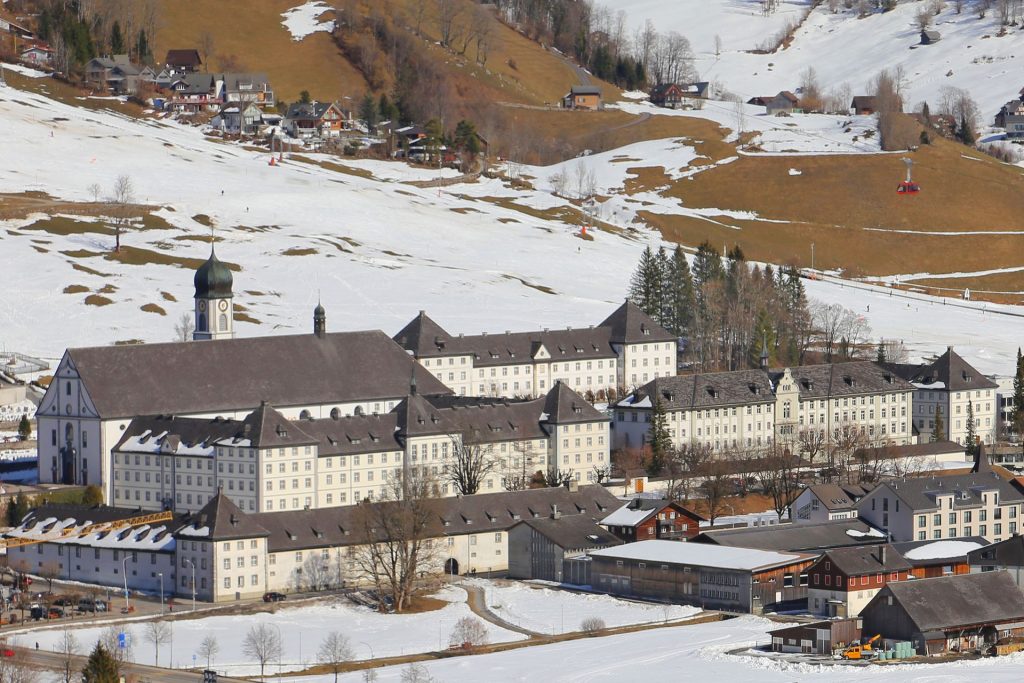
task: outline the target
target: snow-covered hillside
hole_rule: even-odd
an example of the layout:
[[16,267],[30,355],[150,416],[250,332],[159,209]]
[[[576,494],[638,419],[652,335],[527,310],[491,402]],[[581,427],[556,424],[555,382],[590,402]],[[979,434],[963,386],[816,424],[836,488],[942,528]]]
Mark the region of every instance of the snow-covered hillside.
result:
[[[984,120],[989,122],[1002,104],[1016,96],[1022,84],[1019,77],[1024,53],[1024,34],[1019,27],[1010,27],[1005,36],[998,36],[1001,24],[994,8],[981,20],[969,0],[961,14],[956,14],[955,3],[947,2],[943,11],[933,19],[932,29],[939,31],[942,39],[934,45],[921,46],[916,18],[925,3],[902,0],[895,10],[858,19],[856,9],[844,9],[845,2],[834,15],[825,2],[815,8],[797,32],[791,46],[772,54],[752,53],[788,21],[799,18],[809,4],[808,0],[783,1],[778,11],[766,18],[759,13],[760,0],[605,0],[602,4],[614,10],[624,10],[633,29],[651,19],[659,32],[676,31],[688,37],[697,56],[697,68],[702,79],[720,82],[728,91],[749,97],[797,89],[802,71],[814,66],[826,91],[847,82],[855,94],[867,94],[865,86],[881,69],[903,67],[905,101],[909,108],[922,101],[930,101],[934,112],[944,85],[967,89],[979,104]],[[722,53],[716,57],[713,40],[717,34],[722,40]]]
[[[120,173],[132,177],[138,201],[157,207],[147,229],[130,231],[122,238],[129,251],[121,261],[110,258],[113,232],[100,220],[71,216],[48,220],[44,214],[0,222],[0,252],[5,270],[0,309],[0,346],[54,358],[66,348],[132,339],[170,341],[178,318],[192,310],[192,265],[209,254],[207,215],[215,225],[218,257],[240,267],[235,273],[235,303],[244,312],[236,328],[242,336],[309,331],[317,296],[324,302],[330,330],[381,329],[392,334],[423,308],[452,332],[517,330],[597,324],[623,299],[630,274],[644,245],[661,243],[661,236],[632,221],[644,201],[658,201],[655,211],[692,211],[652,193],[641,201],[621,192],[634,168],[653,167],[677,176],[704,162],[686,139],[654,141],[552,167],[520,169],[536,180],[539,190],[519,190],[496,179],[429,190],[395,180],[425,175],[401,165],[357,162],[347,169],[336,160],[311,156],[271,167],[266,153],[205,138],[198,130],[168,122],[135,120],[105,111],[89,111],[10,87],[0,90],[0,119],[5,127],[0,193],[44,192],[60,200],[91,201],[90,185],[97,183],[106,195]],[[906,300],[875,289],[853,291],[839,282],[808,282],[810,296],[862,311],[876,335],[905,339],[915,354],[927,355],[952,344],[985,373],[1009,373],[1024,329],[1024,317],[992,315],[997,306],[976,303],[957,309],[936,299]],[[626,229],[590,230],[586,241],[563,216],[579,216],[566,200],[550,194],[551,176],[585,167],[609,199],[593,209],[601,220]],[[728,221],[730,212],[706,208],[692,214],[711,221]]]

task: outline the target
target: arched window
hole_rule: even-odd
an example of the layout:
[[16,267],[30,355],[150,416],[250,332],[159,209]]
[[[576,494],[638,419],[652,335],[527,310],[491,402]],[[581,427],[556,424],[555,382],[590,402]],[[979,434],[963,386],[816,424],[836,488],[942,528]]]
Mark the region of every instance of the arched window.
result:
[[73,444],[74,440],[74,429],[72,424],[68,423],[65,428],[65,442],[69,447]]
[[307,410],[302,410],[300,413],[300,419],[307,420],[311,419],[311,415],[309,411]]
[[330,417],[335,420],[339,419],[341,414],[339,408],[335,407],[330,412]]
[[227,316],[224,314],[220,314],[219,319],[219,327],[220,331],[226,331],[228,328]]
[[199,313],[197,317],[197,331],[207,331],[207,327],[206,316],[204,313]]

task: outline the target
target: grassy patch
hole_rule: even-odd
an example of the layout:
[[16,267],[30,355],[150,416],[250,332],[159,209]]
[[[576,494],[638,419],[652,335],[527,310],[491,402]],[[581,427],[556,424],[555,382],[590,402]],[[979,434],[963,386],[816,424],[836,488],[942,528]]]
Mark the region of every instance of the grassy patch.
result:
[[[111,252],[104,255],[106,259],[130,265],[170,265],[195,271],[206,259],[189,258],[173,256],[169,254],[133,246],[122,246],[120,252]],[[240,271],[240,267],[236,264],[225,262],[228,268],[234,271]]]
[[212,219],[206,214],[197,214],[192,216],[192,220],[198,223],[207,227],[212,227],[213,223]]
[[118,288],[110,283],[104,285],[101,289],[97,290],[97,293],[102,294],[112,294],[116,292]]
[[517,281],[523,285],[541,292],[552,295],[557,295],[557,292],[549,287],[544,285],[540,285],[529,282],[520,277],[508,274],[503,274],[502,277],[506,279]]
[[37,221],[23,228],[25,230],[36,230],[45,232],[53,235],[64,236],[90,234],[113,235],[115,231],[100,221],[83,221],[65,216],[51,216]]
[[171,294],[165,291],[161,291],[162,298],[166,301],[173,302],[177,302],[177,299]]
[[63,293],[68,294],[77,294],[84,293],[90,291],[89,288],[82,285],[73,284],[67,286],[63,289]]
[[78,263],[73,263],[72,268],[77,271],[85,273],[96,276],[105,277],[111,277],[113,274],[105,273],[101,272]]
[[233,315],[235,321],[252,323],[253,324],[261,324],[261,321],[253,317],[249,314],[245,312],[239,311],[237,305],[235,308],[234,317]]
[[286,256],[298,256],[313,255],[319,252],[314,248],[290,248],[280,253]]
[[140,307],[142,311],[158,314],[162,316],[166,316],[166,311],[160,306],[156,304],[152,303],[147,303]]
[[84,302],[88,305],[96,306],[100,307],[112,304],[112,300],[104,296],[97,294],[91,294],[85,298]]

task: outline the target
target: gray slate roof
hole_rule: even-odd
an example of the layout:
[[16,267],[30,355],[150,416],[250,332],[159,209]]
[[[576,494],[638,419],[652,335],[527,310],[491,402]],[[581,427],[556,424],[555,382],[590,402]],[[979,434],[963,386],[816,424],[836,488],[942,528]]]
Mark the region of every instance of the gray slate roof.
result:
[[1016,535],[1001,542],[992,544],[976,550],[970,551],[967,556],[970,565],[994,565],[1020,567],[1024,567],[1024,536]]
[[[798,366],[789,369],[798,386],[801,399],[809,398],[818,399],[892,392],[912,392],[914,387],[890,369],[871,361]],[[774,383],[782,377],[782,371],[773,371],[771,375]]]
[[812,524],[789,524],[704,531],[690,542],[711,543],[726,546],[751,548],[774,551],[810,551],[869,544],[876,545],[885,538],[876,531],[866,523],[857,519],[844,519]]
[[[916,549],[931,545],[937,545],[937,547],[950,547],[950,539],[944,540],[927,539],[922,541],[915,541],[897,542],[892,544],[893,548],[903,556]],[[916,567],[950,564],[952,562],[967,562],[970,552],[959,555],[948,555],[944,557],[931,557],[908,560]],[[973,543],[987,548],[991,546],[985,538],[978,536],[958,537],[952,542],[958,545],[962,543]]]
[[675,337],[652,319],[635,304],[628,300],[615,310],[610,316],[600,323],[600,327],[611,327],[611,341],[618,343],[639,343],[665,341],[676,341]]
[[951,348],[947,347],[946,352],[930,363],[920,364],[885,364],[891,370],[908,381],[917,384],[929,385],[940,381],[949,391],[961,391],[981,389],[994,389],[999,386],[973,367]]
[[812,485],[809,489],[829,511],[852,509],[855,505],[855,501],[860,499],[866,492],[864,488],[858,485],[846,485],[842,486],[832,483]]
[[768,375],[763,370],[741,370],[737,371],[663,377],[657,378],[640,388],[636,393],[618,405],[629,406],[649,395],[652,405],[659,399],[666,411],[700,409],[739,405],[755,402],[775,402]]
[[874,604],[885,600],[890,593],[908,615],[920,632],[939,631],[977,625],[1024,621],[1024,595],[1007,572],[1000,571],[887,583],[861,614],[870,612]]
[[[829,549],[819,562],[826,560],[830,561],[847,577],[859,576],[869,574],[908,571],[913,568],[911,563],[906,560],[895,550],[891,544],[881,544]],[[882,561],[882,550],[884,546],[885,561]]]
[[588,550],[622,544],[620,539],[599,525],[589,516],[582,514],[560,516],[557,520],[550,517],[524,520],[519,523],[528,526],[536,532],[564,550]]
[[[437,516],[432,531],[438,537],[477,533],[493,533],[506,531],[523,520],[546,518],[557,508],[566,520],[580,515],[594,522],[618,504],[618,500],[600,485],[587,485],[573,492],[563,487],[440,498],[431,501]],[[388,505],[384,502],[324,509],[258,513],[249,516],[260,527],[269,530],[268,551],[273,552],[359,544],[361,536],[359,508],[369,505]]]
[[993,471],[979,473],[957,474],[883,481],[870,494],[858,502],[858,506],[868,504],[867,499],[886,492],[897,497],[906,504],[909,509],[915,512],[937,509],[936,496],[953,494],[953,508],[977,507],[982,504],[982,491],[998,491],[1000,503],[1016,502],[1024,504],[1024,495],[1009,483]]
[[218,541],[269,536],[269,532],[256,520],[254,515],[245,515],[223,492],[218,492],[202,509],[187,518],[184,525],[196,531],[205,527],[210,531],[204,536],[183,533],[180,527],[176,533],[179,538],[195,541]]
[[571,95],[601,95],[601,90],[599,86],[585,85],[576,85],[571,87]]
[[150,414],[181,414],[251,409],[266,400],[279,407],[399,398],[407,393],[414,372],[420,389],[433,394],[451,391],[380,331],[329,333],[323,339],[312,334],[267,336],[202,342],[125,345],[69,349],[66,354],[77,369],[101,417],[108,419]]

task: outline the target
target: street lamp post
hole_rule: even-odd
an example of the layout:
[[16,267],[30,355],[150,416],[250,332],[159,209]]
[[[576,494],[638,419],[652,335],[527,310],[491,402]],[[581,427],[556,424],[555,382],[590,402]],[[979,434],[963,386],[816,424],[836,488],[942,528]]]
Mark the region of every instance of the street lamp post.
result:
[[164,600],[163,577],[163,573],[158,571],[157,575],[159,579],[160,587],[160,597],[161,615],[165,614],[164,613]]
[[278,683],[281,683],[282,655],[283,645],[283,639],[280,628],[277,624],[271,623],[272,626],[277,630],[278,636]]
[[127,567],[128,555],[126,554],[123,560],[123,568],[124,590],[126,605],[125,609],[126,613],[130,611],[129,594],[127,583]]
[[192,611],[194,612],[196,608],[196,587],[195,572],[196,570],[194,562],[190,559],[186,558],[186,561],[191,565],[192,577]]

